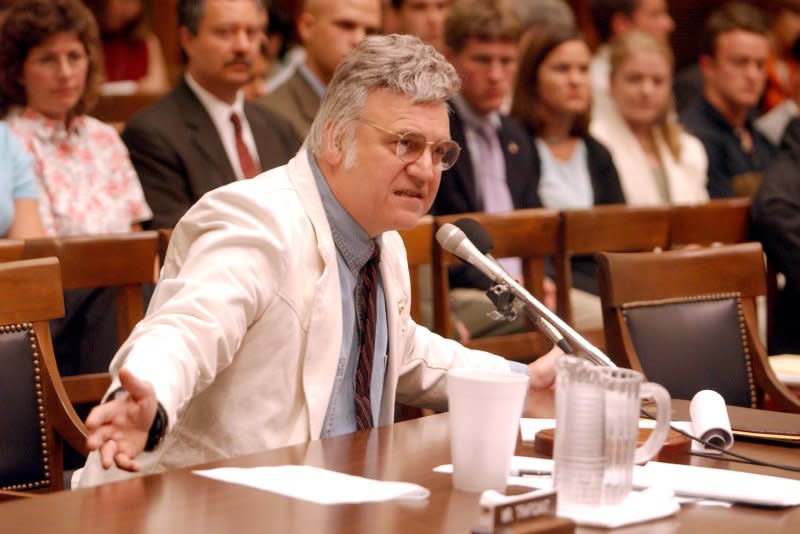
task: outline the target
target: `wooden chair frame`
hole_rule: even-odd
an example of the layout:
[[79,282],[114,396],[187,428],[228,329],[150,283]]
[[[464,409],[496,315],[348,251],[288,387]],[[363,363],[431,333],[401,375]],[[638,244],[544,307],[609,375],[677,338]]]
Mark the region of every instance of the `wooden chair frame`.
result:
[[670,248],[678,248],[689,245],[701,245],[706,246],[718,244],[732,244],[750,241],[750,198],[741,197],[737,198],[713,199],[705,203],[692,205],[679,205],[670,207]]
[[[420,268],[426,265],[432,265],[434,237],[434,220],[432,216],[424,216],[413,229],[399,232],[405,244],[409,270],[411,293],[411,317],[419,324],[423,324],[421,305],[422,298],[421,291],[422,282]],[[432,284],[427,284],[430,288]]]
[[[120,345],[124,342],[144,315],[142,288],[143,284],[155,284],[158,276],[158,234],[154,231],[120,234],[34,239],[25,241],[23,259],[54,257],[60,260],[62,286],[64,290],[104,287],[115,287],[116,326]],[[110,384],[110,378],[107,372],[62,377],[64,385],[73,403],[98,402]]]
[[731,293],[739,294],[743,319],[743,335],[752,368],[752,377],[758,390],[756,404],[762,405],[765,393],[782,410],[800,412],[800,400],[776,377],[769,364],[766,351],[758,335],[755,298],[766,293],[766,279],[762,249],[759,243],[745,243],[735,245],[678,250],[659,253],[602,253],[598,255],[601,294],[608,356],[620,365],[643,371],[642,364],[637,354],[626,325],[625,306],[630,303]]
[[28,331],[30,336],[33,350],[35,379],[39,385],[37,389],[40,416],[43,462],[46,467],[43,480],[26,482],[2,488],[3,494],[0,499],[8,499],[20,496],[16,492],[62,490],[64,486],[63,471],[63,441],[67,442],[81,454],[89,454],[86,445],[87,430],[73,408],[59,374],[50,339],[49,321],[63,316],[63,295],[60,282],[59,260],[53,258],[40,259],[0,263],[0,293],[4,298],[0,299],[0,324],[5,331],[14,332]]
[[[647,251],[667,248],[669,244],[669,208],[665,206],[655,207],[632,207],[624,205],[604,205],[586,209],[561,211],[561,232],[559,240],[560,246],[557,257],[555,272],[557,291],[557,311],[560,317],[571,326],[575,327],[570,296],[572,285],[571,259],[575,256],[591,255],[603,251]],[[597,330],[579,331],[589,342],[602,349],[605,344],[602,328]]]

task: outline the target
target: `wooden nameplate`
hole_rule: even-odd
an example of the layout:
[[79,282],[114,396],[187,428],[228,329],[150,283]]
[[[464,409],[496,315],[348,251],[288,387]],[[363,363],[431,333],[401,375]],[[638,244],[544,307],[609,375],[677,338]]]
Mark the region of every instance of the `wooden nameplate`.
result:
[[481,498],[481,511],[478,526],[472,530],[472,534],[522,534],[526,533],[571,534],[575,532],[575,524],[572,520],[555,516],[556,512],[557,498],[555,490],[534,490],[516,495],[504,495],[491,491],[484,492]]

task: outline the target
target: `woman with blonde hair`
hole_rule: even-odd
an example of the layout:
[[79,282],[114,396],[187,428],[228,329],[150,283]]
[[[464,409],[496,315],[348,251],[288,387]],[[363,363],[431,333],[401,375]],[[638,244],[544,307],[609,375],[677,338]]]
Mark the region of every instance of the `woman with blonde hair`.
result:
[[610,150],[617,169],[627,203],[633,205],[700,203],[709,200],[706,187],[708,162],[704,147],[698,139],[684,131],[675,119],[672,91],[673,54],[667,44],[649,34],[637,31],[631,31],[617,37],[611,44],[610,53],[611,62],[610,85],[611,106],[592,120],[590,132]]

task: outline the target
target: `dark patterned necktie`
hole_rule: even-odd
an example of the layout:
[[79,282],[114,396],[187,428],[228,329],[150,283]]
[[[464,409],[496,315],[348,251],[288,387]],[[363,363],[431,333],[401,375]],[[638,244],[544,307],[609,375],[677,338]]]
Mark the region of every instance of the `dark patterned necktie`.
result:
[[240,118],[236,113],[232,113],[230,119],[234,126],[235,140],[236,148],[241,169],[245,178],[251,178],[259,173],[259,170],[252,156],[243,139],[242,132],[242,126]]
[[376,301],[378,278],[378,269],[380,250],[376,243],[373,254],[362,269],[359,275],[359,285],[357,326],[359,337],[359,348],[358,359],[355,377],[355,390],[354,395],[356,422],[358,430],[369,429],[374,427],[372,413],[370,392],[371,386],[371,377],[375,343],[376,323]]

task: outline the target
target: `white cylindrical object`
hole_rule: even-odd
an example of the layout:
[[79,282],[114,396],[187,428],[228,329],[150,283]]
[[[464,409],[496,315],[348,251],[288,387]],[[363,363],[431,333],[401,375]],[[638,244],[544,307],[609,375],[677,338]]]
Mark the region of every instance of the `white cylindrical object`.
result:
[[[693,398],[690,405],[690,413],[693,431],[694,435],[705,441],[710,442],[726,450],[732,446],[734,441],[727,410],[723,397],[718,393],[712,390],[700,390]],[[701,443],[703,450],[715,450],[705,447]]]
[[472,492],[482,492],[488,488],[504,493],[509,475],[511,459],[517,442],[519,425],[529,384],[529,377],[523,374],[479,369],[462,368],[449,370],[447,382],[451,436],[451,452],[453,468],[453,485],[455,489]]

